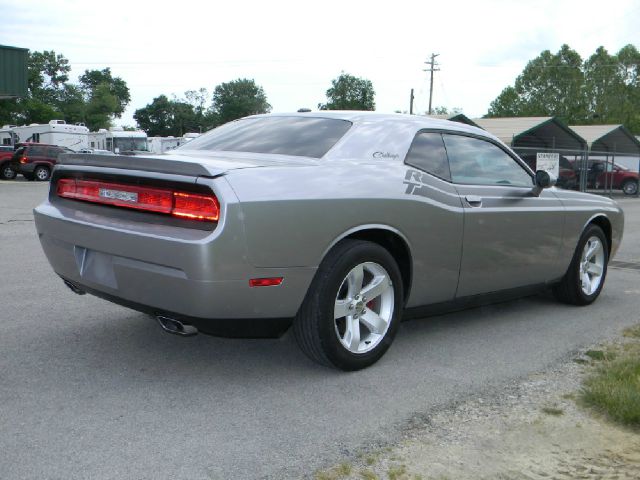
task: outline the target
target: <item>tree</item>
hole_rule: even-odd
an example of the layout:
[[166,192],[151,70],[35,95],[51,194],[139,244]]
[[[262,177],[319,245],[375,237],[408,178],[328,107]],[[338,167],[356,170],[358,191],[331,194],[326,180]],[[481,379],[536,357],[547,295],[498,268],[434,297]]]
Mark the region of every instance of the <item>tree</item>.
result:
[[375,92],[371,81],[366,79],[356,77],[346,73],[342,72],[340,76],[332,81],[332,86],[326,91],[327,103],[323,104],[318,104],[318,108],[322,110],[375,110]]
[[556,55],[547,50],[543,51],[538,57],[528,63],[523,71],[516,79],[514,87],[507,87],[491,104],[488,116],[493,117],[508,115],[525,116],[558,116],[568,122],[577,122],[585,120],[587,116],[587,102],[584,93],[584,74],[582,68],[582,60],[579,54],[565,44],[561,48]]
[[86,70],[84,74],[79,77],[80,87],[85,93],[87,99],[89,102],[99,89],[100,95],[104,97],[107,93],[116,100],[113,111],[110,114],[120,119],[131,99],[129,89],[125,81],[118,77],[113,77],[109,67],[102,70]]
[[146,106],[135,111],[134,117],[140,128],[146,131],[149,136],[181,136],[188,131],[198,131],[197,116],[192,105],[178,99],[170,100],[165,94],[158,97],[154,98],[152,102]]
[[267,113],[271,111],[271,106],[267,101],[266,95],[262,87],[257,85],[253,79],[238,79],[229,82],[223,83],[215,87],[213,94],[212,105],[209,111],[210,119],[212,126],[223,124],[236,119],[255,114]]

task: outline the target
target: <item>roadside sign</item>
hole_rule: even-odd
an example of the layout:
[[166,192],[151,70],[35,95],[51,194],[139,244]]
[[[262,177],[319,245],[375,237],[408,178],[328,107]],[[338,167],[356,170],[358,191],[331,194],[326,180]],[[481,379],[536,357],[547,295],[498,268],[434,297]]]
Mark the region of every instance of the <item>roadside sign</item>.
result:
[[544,170],[552,174],[557,178],[559,177],[559,153],[544,153],[538,152],[537,155],[536,170]]

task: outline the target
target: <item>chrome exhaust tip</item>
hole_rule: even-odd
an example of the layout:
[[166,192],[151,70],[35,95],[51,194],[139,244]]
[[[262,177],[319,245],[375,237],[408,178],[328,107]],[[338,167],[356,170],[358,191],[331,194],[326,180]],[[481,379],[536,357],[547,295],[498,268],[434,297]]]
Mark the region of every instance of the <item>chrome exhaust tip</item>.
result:
[[198,333],[198,329],[192,325],[186,324],[178,320],[164,316],[156,316],[156,320],[157,320],[161,327],[165,332],[177,335],[184,336],[193,336]]

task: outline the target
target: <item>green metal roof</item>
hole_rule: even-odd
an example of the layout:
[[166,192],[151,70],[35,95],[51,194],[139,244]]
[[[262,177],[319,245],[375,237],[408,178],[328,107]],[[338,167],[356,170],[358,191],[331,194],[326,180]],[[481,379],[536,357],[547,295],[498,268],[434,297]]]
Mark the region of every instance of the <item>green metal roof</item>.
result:
[[28,74],[27,69],[28,49],[0,45],[0,99],[20,97],[26,96],[27,92],[27,84]]

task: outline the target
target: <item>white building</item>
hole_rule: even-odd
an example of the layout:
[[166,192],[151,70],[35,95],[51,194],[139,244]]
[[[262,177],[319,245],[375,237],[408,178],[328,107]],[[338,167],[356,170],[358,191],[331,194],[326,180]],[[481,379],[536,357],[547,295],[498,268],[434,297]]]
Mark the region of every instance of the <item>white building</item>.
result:
[[26,126],[12,126],[11,130],[16,136],[16,142],[28,142],[41,143],[61,146],[76,151],[88,147],[88,139],[89,129],[83,125],[76,125],[68,124],[63,120],[52,120],[47,124],[33,124]]
[[139,151],[148,152],[147,136],[145,132],[140,130],[132,131],[126,131],[121,127],[113,127],[108,130],[102,128],[97,132],[93,132],[89,133],[89,143],[88,147],[94,149],[108,150],[118,154],[118,153]]

